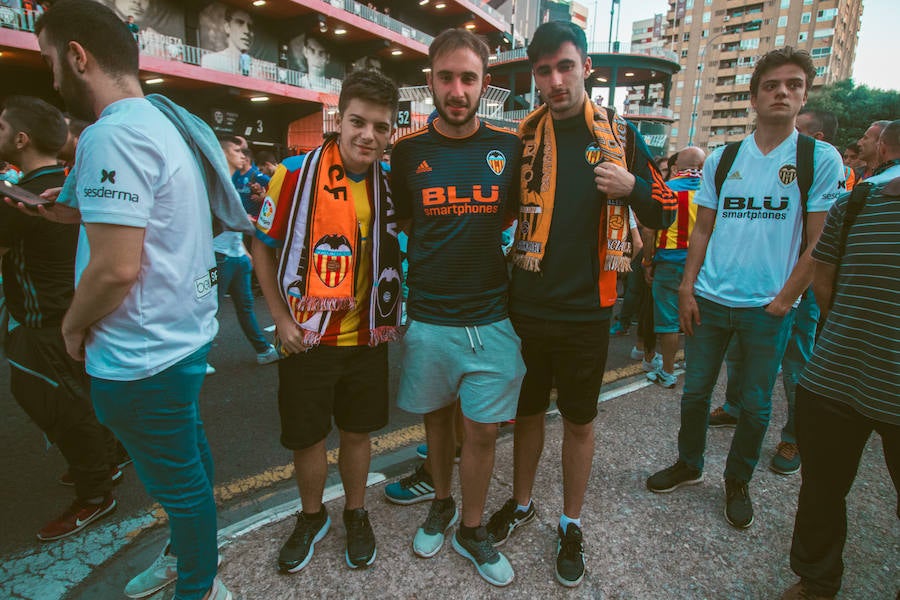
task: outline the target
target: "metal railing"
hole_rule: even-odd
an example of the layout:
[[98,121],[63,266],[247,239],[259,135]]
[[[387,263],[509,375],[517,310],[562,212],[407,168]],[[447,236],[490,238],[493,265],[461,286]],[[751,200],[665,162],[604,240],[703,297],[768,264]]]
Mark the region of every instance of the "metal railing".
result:
[[34,23],[40,14],[33,11],[20,8],[2,7],[0,10],[0,27],[4,27],[13,29],[34,32]]
[[[593,43],[589,45],[589,53],[633,54],[659,57],[676,63],[680,62],[678,56],[675,52],[662,48],[642,48],[638,47],[632,48],[627,44],[615,43],[611,45],[607,43]],[[527,49],[524,47],[498,53],[489,57],[490,63],[499,62],[507,62],[521,59],[527,57]]]
[[402,35],[403,37],[417,41],[426,45],[430,45],[433,37],[378,11],[353,0],[322,0],[331,5],[344,10]]
[[675,119],[675,114],[673,110],[669,108],[660,106],[625,106],[624,117],[634,116],[658,117],[668,119]]

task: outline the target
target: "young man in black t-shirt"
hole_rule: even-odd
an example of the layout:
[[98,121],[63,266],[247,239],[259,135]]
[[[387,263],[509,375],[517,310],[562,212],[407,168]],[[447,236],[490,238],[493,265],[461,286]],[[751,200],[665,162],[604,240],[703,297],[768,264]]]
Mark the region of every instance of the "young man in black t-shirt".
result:
[[[69,476],[74,482],[77,498],[70,508],[42,528],[37,535],[41,541],[55,540],[75,533],[102,516],[115,510],[117,504],[111,493],[113,479],[122,475],[114,463],[114,439],[109,431],[98,423],[93,411],[84,366],[68,356],[61,333],[61,321],[73,297],[75,257],[79,227],[26,216],[6,203],[0,203],[0,254],[3,258],[3,284],[12,327],[6,341],[6,353],[10,366],[10,391],[23,409],[59,448],[69,465]],[[57,154],[68,138],[66,120],[58,109],[37,98],[29,97],[10,97],[0,115],[0,156],[21,166],[25,174],[18,185],[37,195],[48,189],[61,187],[65,179],[64,167],[57,166]]]
[[[462,523],[452,541],[454,549],[473,563],[482,577],[497,587],[510,584],[514,576],[510,562],[496,550],[481,520],[493,466],[497,424],[514,417],[521,379],[524,373],[519,341],[507,316],[507,272],[501,247],[501,234],[516,210],[520,145],[516,135],[487,125],[475,116],[480,99],[490,80],[487,70],[488,47],[466,30],[449,30],[436,37],[430,48],[431,69],[428,80],[439,116],[426,128],[398,140],[392,153],[392,187],[398,218],[411,221],[409,244],[409,328],[402,343],[405,347],[397,406],[424,416],[435,496],[428,517],[413,540],[414,553],[423,558],[435,556],[443,546],[445,532],[460,518]],[[463,493],[461,518],[450,492],[454,449],[453,423],[457,397],[463,414],[464,437],[459,468]]]

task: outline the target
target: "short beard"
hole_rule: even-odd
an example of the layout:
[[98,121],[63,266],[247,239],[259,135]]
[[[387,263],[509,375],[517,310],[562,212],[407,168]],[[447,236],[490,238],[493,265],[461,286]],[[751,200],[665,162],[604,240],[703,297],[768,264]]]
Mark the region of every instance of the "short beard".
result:
[[72,117],[92,123],[98,118],[89,102],[87,90],[87,86],[78,81],[67,65],[63,65],[61,80],[59,83],[59,92],[62,97],[68,112]]
[[476,116],[481,97],[480,95],[473,107],[470,107],[469,112],[458,122],[452,119],[443,109],[441,104],[432,92],[433,105],[437,111],[440,118],[448,124],[459,127],[466,124],[473,120]]

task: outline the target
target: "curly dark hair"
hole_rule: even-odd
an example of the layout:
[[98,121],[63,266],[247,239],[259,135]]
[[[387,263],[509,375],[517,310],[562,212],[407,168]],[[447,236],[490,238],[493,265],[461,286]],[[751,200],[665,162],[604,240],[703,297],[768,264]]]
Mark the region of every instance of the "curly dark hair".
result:
[[800,67],[806,75],[805,88],[808,93],[816,75],[816,69],[808,51],[788,46],[767,52],[756,64],[750,83],[750,92],[753,97],[757,95],[761,78],[764,73],[787,64],[793,64]]

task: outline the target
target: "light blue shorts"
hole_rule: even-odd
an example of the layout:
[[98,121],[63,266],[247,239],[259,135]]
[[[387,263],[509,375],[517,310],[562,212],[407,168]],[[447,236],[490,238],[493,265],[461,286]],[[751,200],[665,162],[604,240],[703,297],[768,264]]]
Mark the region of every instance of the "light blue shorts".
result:
[[497,423],[515,418],[521,384],[526,370],[521,355],[521,343],[508,318],[485,326],[442,326],[412,320],[401,344],[403,351],[397,406],[406,411],[417,414],[426,414],[448,406],[459,398],[463,415],[470,420],[481,423]]

